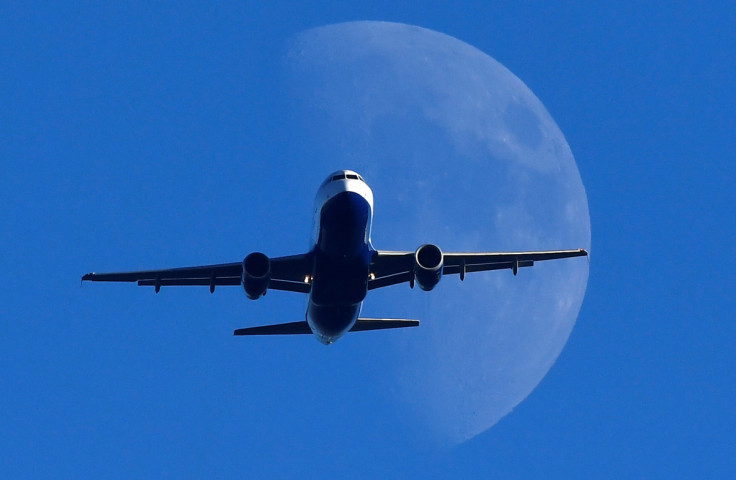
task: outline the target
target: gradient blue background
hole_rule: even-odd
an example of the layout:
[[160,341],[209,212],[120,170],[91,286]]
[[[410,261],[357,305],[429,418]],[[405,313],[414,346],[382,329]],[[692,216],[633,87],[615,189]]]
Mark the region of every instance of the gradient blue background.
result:
[[[595,478],[732,478],[736,471],[736,373],[733,258],[736,103],[736,12],[729,2],[610,2],[581,7],[580,2],[515,2],[511,5],[458,1],[399,6],[394,2],[370,2],[371,6],[294,2],[198,4],[142,3],[108,7],[92,3],[31,3],[0,6],[0,263],[6,276],[0,299],[0,470],[4,478],[298,477],[403,475],[416,477]],[[315,422],[310,390],[321,385],[303,385],[296,366],[325,368],[325,380],[350,387],[357,371],[373,375],[368,362],[350,358],[348,346],[303,345],[296,339],[245,345],[229,335],[246,317],[267,321],[271,304],[248,303],[240,290],[170,289],[161,295],[127,286],[78,288],[79,276],[91,269],[148,268],[235,260],[264,245],[278,254],[304,250],[309,232],[312,195],[327,171],[304,178],[278,168],[284,156],[304,155],[289,149],[288,133],[279,128],[289,107],[275,75],[285,39],[303,29],[335,22],[364,19],[407,22],[452,35],[488,53],[520,77],[545,104],[571,145],[588,193],[594,248],[588,289],[576,328],[555,366],[529,398],[491,430],[446,453],[401,448],[401,432],[378,431],[359,419],[361,408],[392,414],[391,404],[342,404],[332,423]],[[302,313],[302,300],[283,295],[278,310]]]

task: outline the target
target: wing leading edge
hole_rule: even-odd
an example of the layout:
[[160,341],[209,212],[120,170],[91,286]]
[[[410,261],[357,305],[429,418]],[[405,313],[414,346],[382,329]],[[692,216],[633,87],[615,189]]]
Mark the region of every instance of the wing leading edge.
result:
[[[534,261],[540,261],[585,256],[589,255],[587,251],[583,249],[569,250],[540,251],[526,252],[490,252],[468,253],[443,253],[443,275],[452,274],[459,274],[462,281],[466,273],[506,269],[510,269],[516,274],[519,268],[534,266]],[[401,251],[376,251],[371,266],[371,277],[368,284],[369,290],[412,281],[415,273],[415,252]]]
[[[83,281],[122,282],[136,282],[140,286],[154,286],[157,293],[162,286],[209,286],[212,293],[216,286],[237,286],[241,285],[243,266],[242,262],[229,263],[169,269],[108,273],[89,273],[81,277]],[[312,270],[312,257],[308,254],[270,258],[271,278],[269,284],[270,289],[307,293],[311,290],[311,285],[307,280]]]

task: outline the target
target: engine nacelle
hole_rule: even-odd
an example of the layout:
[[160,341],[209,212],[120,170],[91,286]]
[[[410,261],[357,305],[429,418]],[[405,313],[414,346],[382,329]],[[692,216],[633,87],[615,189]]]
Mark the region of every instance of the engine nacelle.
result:
[[438,246],[431,244],[426,244],[421,246],[416,250],[414,258],[415,267],[414,272],[415,278],[421,289],[427,291],[432,290],[437,284],[442,276],[443,266],[443,254],[441,250]]
[[257,251],[246,256],[243,262],[242,284],[248,298],[255,300],[266,294],[267,289],[270,281],[271,272],[270,267],[270,259],[264,254]]

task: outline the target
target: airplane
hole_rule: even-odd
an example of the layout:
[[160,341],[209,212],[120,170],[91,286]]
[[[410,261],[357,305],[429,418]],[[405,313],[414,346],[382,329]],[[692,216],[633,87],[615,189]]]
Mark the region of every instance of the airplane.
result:
[[141,286],[153,286],[157,294],[162,286],[208,286],[212,294],[217,286],[241,286],[248,298],[255,300],[265,295],[269,289],[302,293],[309,295],[304,321],[236,329],[233,335],[312,334],[323,344],[331,344],[350,331],[362,331],[419,326],[418,320],[388,318],[363,318],[359,316],[367,293],[371,290],[407,282],[412,289],[417,283],[423,291],[431,291],[444,275],[457,274],[462,282],[466,273],[505,269],[511,269],[515,276],[522,267],[531,267],[537,261],[587,256],[585,249],[545,251],[508,252],[445,253],[435,244],[423,244],[414,251],[396,251],[376,250],[370,241],[373,215],[373,192],[360,174],[350,170],[340,170],[329,175],[319,187],[315,200],[311,250],[305,253],[271,258],[260,252],[250,253],[240,262],[169,269],[113,273],[87,273],[81,281],[134,282]]

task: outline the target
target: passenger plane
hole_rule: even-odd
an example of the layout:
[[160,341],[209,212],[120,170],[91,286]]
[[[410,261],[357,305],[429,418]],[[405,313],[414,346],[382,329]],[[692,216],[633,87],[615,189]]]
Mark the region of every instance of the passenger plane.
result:
[[304,321],[252,327],[235,330],[234,335],[313,334],[324,344],[331,344],[347,332],[417,326],[418,320],[359,317],[363,301],[370,290],[406,282],[413,288],[416,282],[422,290],[431,291],[445,274],[458,274],[463,281],[466,273],[510,268],[515,276],[519,268],[532,266],[535,261],[587,256],[585,249],[526,252],[445,253],[435,244],[423,244],[414,251],[390,251],[376,250],[371,243],[371,229],[373,214],[373,193],[361,176],[354,171],[340,170],[330,175],[321,185],[316,195],[311,250],[303,254],[271,258],[260,252],[251,253],[241,262],[170,269],[117,273],[88,273],[81,280],[135,282],[144,286],[153,286],[157,294],[162,286],[187,285],[209,286],[210,292],[214,292],[216,286],[227,285],[243,286],[247,297],[254,300],[264,296],[269,288],[308,294],[308,305]]

